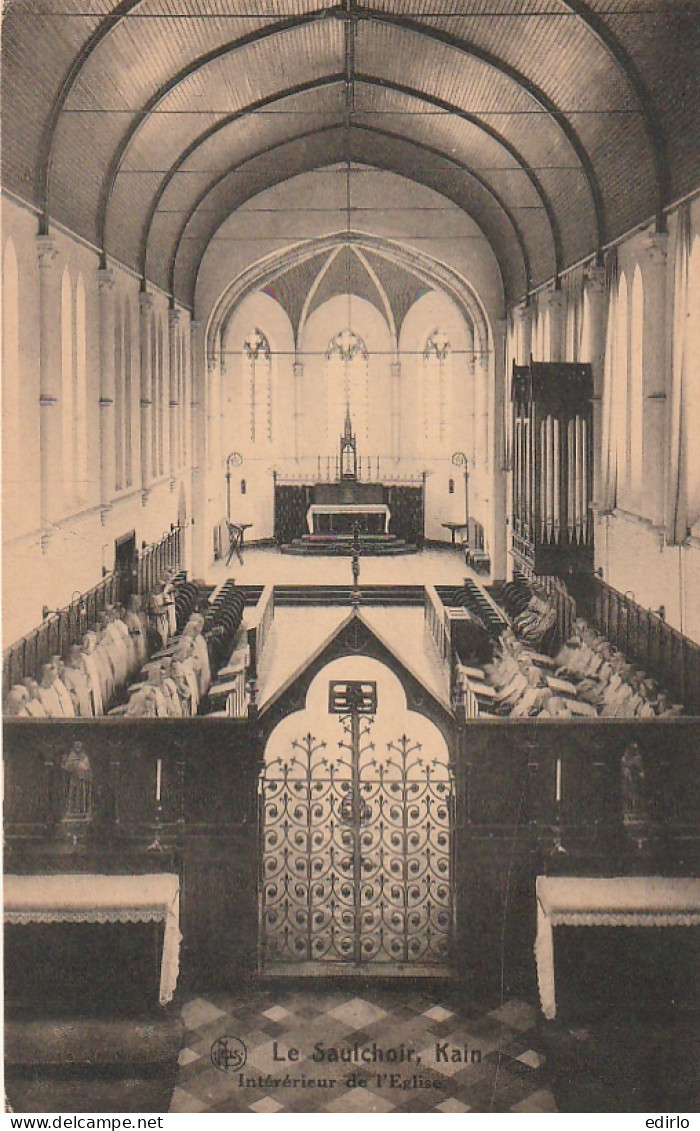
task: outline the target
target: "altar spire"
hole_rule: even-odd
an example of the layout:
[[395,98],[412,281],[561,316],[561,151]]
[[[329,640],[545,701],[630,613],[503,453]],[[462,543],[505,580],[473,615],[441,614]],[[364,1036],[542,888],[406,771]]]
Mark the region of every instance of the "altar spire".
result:
[[352,424],[349,404],[347,404],[343,435],[340,439],[340,471],[341,479],[357,480],[357,454],[356,439],[352,429]]

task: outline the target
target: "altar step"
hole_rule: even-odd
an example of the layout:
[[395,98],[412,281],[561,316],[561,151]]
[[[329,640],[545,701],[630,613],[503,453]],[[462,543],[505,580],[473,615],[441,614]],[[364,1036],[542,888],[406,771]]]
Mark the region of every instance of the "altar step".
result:
[[[328,556],[332,555],[351,556],[354,551],[354,538],[352,533],[345,534],[306,534],[281,547],[281,552],[286,554],[310,556]],[[408,543],[392,534],[376,534],[362,533],[360,537],[360,551],[363,556],[386,556],[417,553],[417,546]]]
[[[309,606],[350,606],[352,585],[329,585],[315,586],[293,585],[275,585],[274,595],[276,607]],[[360,585],[361,606],[384,606],[423,607],[425,598],[423,585],[405,585],[401,586],[381,585]]]

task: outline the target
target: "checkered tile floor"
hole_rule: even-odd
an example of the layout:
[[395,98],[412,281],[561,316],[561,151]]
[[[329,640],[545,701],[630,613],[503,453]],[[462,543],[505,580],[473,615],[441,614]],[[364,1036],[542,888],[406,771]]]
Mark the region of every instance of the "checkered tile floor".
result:
[[[447,988],[425,994],[406,984],[386,989],[300,989],[276,985],[272,987],[254,987],[230,994],[212,994],[189,999],[181,1009],[185,1032],[178,1079],[170,1112],[340,1112],[347,1113],[408,1112],[553,1112],[557,1110],[548,1084],[545,1058],[537,1037],[535,1008],[521,1000],[508,1000],[502,1007],[470,1009]],[[225,1036],[230,1039],[225,1047],[236,1052],[243,1041],[248,1056],[244,1067],[212,1062],[212,1044]],[[351,1059],[365,1051],[372,1060],[330,1060],[329,1050],[346,1050]],[[313,1060],[316,1045],[326,1052],[326,1060]]]

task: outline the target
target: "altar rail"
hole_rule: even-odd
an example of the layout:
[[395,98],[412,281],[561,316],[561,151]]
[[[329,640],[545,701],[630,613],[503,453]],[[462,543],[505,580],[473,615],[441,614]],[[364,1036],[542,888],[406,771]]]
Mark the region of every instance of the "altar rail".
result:
[[8,647],[3,654],[3,696],[7,695],[12,685],[20,683],[25,678],[39,678],[42,664],[47,663],[55,653],[64,655],[72,644],[80,642],[87,631],[94,626],[104,609],[118,600],[119,576],[113,572],[105,575],[99,583],[87,592],[75,596],[70,604],[61,609],[49,612],[42,624]]
[[669,691],[678,703],[682,703],[689,714],[700,715],[700,646],[666,623],[659,613],[643,607],[596,576],[591,581],[589,590],[579,602],[582,615],[605,637]]
[[173,526],[156,542],[150,545],[143,543],[136,563],[137,593],[142,595],[151,591],[159,581],[166,569],[177,571],[184,566],[184,527],[178,524]]

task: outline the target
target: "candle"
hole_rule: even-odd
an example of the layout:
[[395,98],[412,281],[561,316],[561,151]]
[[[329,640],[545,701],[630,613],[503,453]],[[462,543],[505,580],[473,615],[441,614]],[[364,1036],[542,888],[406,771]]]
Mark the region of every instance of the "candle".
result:
[[158,758],[156,764],[156,785],[155,798],[156,802],[161,802],[161,790],[162,768],[162,759]]
[[561,792],[562,770],[561,758],[558,758],[556,764],[556,794],[555,799],[557,803],[561,803]]

